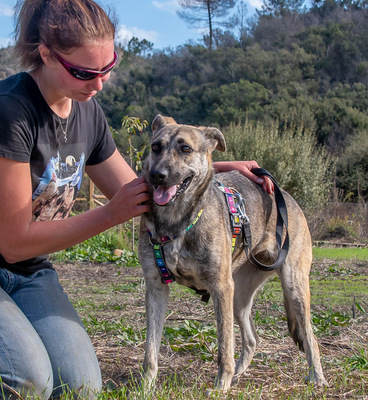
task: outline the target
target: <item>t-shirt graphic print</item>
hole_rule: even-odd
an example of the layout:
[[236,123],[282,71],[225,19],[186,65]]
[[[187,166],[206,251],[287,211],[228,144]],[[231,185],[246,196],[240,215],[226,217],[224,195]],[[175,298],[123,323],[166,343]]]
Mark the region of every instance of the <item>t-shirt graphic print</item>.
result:
[[59,153],[54,157],[50,158],[46,168],[40,180],[40,182],[32,197],[32,213],[34,221],[59,220],[67,218],[73,206],[82,182],[84,170],[85,154],[82,152],[78,162],[72,155],[68,155],[63,161]]

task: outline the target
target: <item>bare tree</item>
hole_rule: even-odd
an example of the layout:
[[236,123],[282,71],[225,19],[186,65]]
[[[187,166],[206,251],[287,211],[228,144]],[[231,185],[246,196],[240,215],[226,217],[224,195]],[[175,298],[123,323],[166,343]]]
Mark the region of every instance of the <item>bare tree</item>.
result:
[[178,0],[179,5],[184,9],[176,14],[187,23],[190,27],[197,28],[207,28],[209,35],[209,48],[211,51],[214,37],[214,26],[229,26],[229,21],[225,20],[230,11],[236,5],[236,0]]
[[233,25],[237,27],[239,31],[239,38],[241,42],[245,38],[247,31],[247,15],[248,13],[247,6],[243,0],[241,0],[237,7],[237,11],[232,18]]

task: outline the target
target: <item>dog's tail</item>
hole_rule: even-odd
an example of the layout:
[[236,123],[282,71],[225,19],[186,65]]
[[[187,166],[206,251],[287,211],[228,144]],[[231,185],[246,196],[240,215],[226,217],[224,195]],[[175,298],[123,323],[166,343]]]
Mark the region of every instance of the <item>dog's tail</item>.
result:
[[284,296],[284,301],[287,317],[288,328],[290,333],[293,340],[300,350],[304,352],[304,348],[303,339],[301,335],[300,334],[299,326],[294,309],[293,308],[290,304],[289,300],[285,297]]

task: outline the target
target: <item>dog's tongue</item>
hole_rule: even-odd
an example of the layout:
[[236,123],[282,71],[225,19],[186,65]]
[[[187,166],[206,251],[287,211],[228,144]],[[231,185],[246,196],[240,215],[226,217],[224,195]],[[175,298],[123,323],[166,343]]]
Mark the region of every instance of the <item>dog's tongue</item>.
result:
[[159,186],[158,188],[154,190],[153,198],[155,202],[159,205],[163,205],[167,204],[176,193],[176,186],[167,187]]

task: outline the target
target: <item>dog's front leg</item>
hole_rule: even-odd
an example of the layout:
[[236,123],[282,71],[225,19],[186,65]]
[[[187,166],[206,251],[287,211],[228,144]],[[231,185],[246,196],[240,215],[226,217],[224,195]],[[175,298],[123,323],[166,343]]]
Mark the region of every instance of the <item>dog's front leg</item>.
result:
[[157,375],[158,367],[158,358],[163,328],[167,307],[169,288],[167,284],[163,284],[157,275],[154,277],[146,277],[146,294],[145,298],[147,326],[146,341],[145,356],[143,366],[144,374],[142,382],[145,388],[149,390],[152,386]]
[[212,294],[217,325],[218,351],[218,372],[215,383],[216,389],[227,390],[230,388],[232,379],[235,371],[234,354],[234,347],[233,326],[234,322],[233,313],[233,307],[234,285],[232,277],[230,276],[225,280],[221,279],[221,282]]

